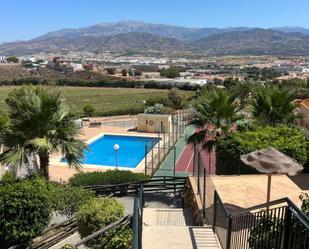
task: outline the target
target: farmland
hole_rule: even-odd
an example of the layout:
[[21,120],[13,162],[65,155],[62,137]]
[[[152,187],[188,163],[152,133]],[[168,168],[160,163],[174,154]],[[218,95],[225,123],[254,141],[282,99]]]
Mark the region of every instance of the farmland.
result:
[[[72,87],[56,87],[60,89],[65,100],[72,110],[79,113],[82,113],[83,106],[88,103],[94,105],[99,115],[111,115],[135,113],[143,111],[144,106],[143,101],[152,98],[167,97],[167,90],[153,89],[118,88]],[[8,87],[0,87],[0,111],[4,111],[8,109],[5,102],[6,95],[15,88],[19,87],[10,86]],[[195,93],[187,91],[179,91],[188,97],[192,96]]]

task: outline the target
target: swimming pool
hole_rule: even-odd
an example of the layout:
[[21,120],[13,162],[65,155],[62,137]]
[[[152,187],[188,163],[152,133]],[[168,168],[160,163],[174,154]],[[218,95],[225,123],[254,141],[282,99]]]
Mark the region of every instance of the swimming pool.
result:
[[148,145],[148,149],[152,149],[159,140],[159,138],[137,136],[133,136],[115,135],[104,134],[103,136],[93,142],[89,144],[90,151],[84,151],[84,157],[82,161],[83,164],[95,165],[104,166],[116,166],[116,153],[114,149],[114,145],[117,144],[119,145],[119,149],[117,154],[117,161],[118,167],[134,168],[142,161],[145,156],[145,146]]

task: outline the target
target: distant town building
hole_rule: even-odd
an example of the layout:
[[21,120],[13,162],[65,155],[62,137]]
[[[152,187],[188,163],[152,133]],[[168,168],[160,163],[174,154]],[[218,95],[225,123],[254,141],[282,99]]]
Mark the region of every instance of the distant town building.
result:
[[85,70],[94,72],[98,72],[98,66],[96,64],[92,63],[87,63],[89,64],[84,64],[83,66]]

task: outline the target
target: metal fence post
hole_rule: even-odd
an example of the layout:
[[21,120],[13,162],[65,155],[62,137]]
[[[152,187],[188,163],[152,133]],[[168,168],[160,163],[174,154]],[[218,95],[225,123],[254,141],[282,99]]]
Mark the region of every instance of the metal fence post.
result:
[[161,143],[160,131],[158,134],[158,160],[159,164],[161,160],[160,149],[160,141]]
[[174,145],[174,160],[173,173],[174,178],[176,174],[176,148]]
[[152,153],[151,157],[152,163],[151,162],[152,168],[152,174],[153,176],[154,166],[154,157],[153,152],[154,148],[153,145],[153,141],[150,143],[152,143],[152,147],[151,151]]
[[198,187],[197,185],[198,189],[198,193],[196,194],[200,194],[200,153],[198,150],[198,166],[197,164],[198,168],[198,176],[197,181]]
[[179,124],[180,132],[180,137],[182,134],[182,110],[180,110],[180,120]]
[[193,177],[195,175],[196,161],[196,144],[194,144],[193,153]]
[[205,214],[206,202],[205,198],[206,200],[206,171],[204,167],[204,173],[203,178],[204,176],[203,181],[203,217],[204,219],[206,215]]
[[226,249],[230,249],[231,245],[231,241],[232,229],[232,218],[229,214],[228,219],[228,223],[227,234],[226,245]]
[[165,157],[165,155],[166,141],[165,131],[163,134],[163,151]]
[[147,175],[147,143],[145,146],[145,175]]
[[169,130],[168,137],[168,148],[170,148],[170,132]]
[[283,234],[282,232],[281,244],[280,248],[283,249],[289,249],[289,241],[290,237],[289,235],[291,226],[292,214],[290,209],[288,208],[290,207],[286,207],[286,209],[284,229]]
[[213,218],[213,231],[215,232],[216,221],[217,211],[217,193],[218,192],[214,191],[214,203]]
[[135,197],[134,200],[134,208],[133,223],[132,228],[133,226],[133,233],[132,248],[137,249],[139,248],[140,233],[139,228],[139,212],[138,201],[138,197]]
[[177,123],[175,131],[176,131],[176,140],[178,137],[178,127],[179,129],[178,122],[178,116],[177,118]]

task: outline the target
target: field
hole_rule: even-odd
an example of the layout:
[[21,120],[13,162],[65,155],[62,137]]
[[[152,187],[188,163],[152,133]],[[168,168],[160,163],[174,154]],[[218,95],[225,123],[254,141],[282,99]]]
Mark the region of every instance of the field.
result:
[[[102,115],[106,115],[134,113],[138,111],[142,111],[144,106],[143,101],[151,98],[162,97],[167,96],[167,90],[153,89],[146,89],[124,88],[101,88],[79,87],[58,87],[61,91],[64,97],[67,104],[75,111],[79,113],[82,113],[83,106],[87,103],[94,105],[98,113]],[[13,87],[0,87],[0,112],[6,110],[7,108],[5,101],[5,99],[8,93],[17,87],[11,86]],[[187,96],[192,96],[193,92],[181,91]]]

